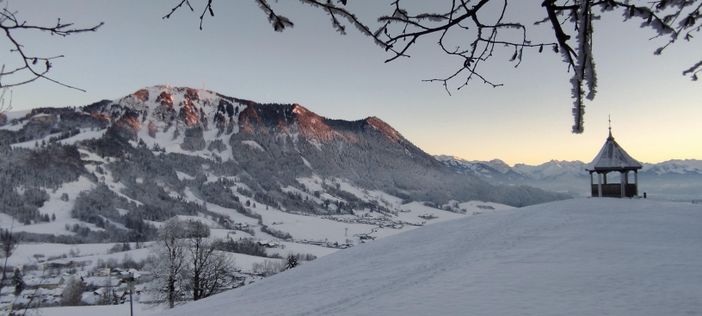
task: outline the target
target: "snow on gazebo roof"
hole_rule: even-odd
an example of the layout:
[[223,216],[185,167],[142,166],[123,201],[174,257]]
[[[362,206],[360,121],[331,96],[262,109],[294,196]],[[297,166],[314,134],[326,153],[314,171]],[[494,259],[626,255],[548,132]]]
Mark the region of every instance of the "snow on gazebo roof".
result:
[[626,152],[614,139],[611,133],[611,129],[610,127],[609,136],[605,143],[597,155],[588,166],[588,171],[605,171],[628,170],[642,169],[642,165],[628,154]]

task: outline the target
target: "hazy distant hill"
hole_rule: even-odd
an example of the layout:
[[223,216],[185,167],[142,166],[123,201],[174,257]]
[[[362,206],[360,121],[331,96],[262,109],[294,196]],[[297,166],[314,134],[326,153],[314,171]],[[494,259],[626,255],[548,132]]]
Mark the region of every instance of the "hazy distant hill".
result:
[[[576,196],[588,196],[589,176],[586,170],[588,164],[581,161],[560,161],[554,160],[538,165],[515,164],[512,168],[501,160],[481,161],[470,161],[450,156],[436,156],[437,159],[458,173],[476,176],[495,183],[510,184],[526,184],[552,191],[564,192]],[[671,160],[655,164],[643,163],[643,169],[639,172],[640,192],[647,192],[648,196],[670,199],[681,199],[685,200],[702,198],[702,160]]]

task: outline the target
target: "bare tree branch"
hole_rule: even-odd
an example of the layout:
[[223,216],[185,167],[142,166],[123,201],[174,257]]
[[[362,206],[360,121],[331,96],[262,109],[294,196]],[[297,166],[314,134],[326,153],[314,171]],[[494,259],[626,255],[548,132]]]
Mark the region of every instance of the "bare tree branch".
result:
[[7,71],[4,66],[0,72],[0,88],[9,88],[26,84],[41,78],[65,87],[85,92],[85,90],[50,77],[48,75],[53,66],[52,62],[57,59],[64,57],[63,55],[49,56],[45,56],[31,55],[23,44],[17,39],[16,34],[23,31],[36,32],[41,32],[64,37],[80,33],[97,31],[104,23],[102,22],[91,27],[84,28],[74,27],[73,23],[62,22],[58,17],[56,24],[47,26],[35,25],[23,20],[18,17],[18,12],[9,10],[7,6],[0,11],[0,29],[5,38],[9,41],[11,47],[10,51],[15,58],[15,64],[18,66],[11,66]]
[[[481,65],[491,59],[500,50],[508,49],[512,56],[509,61],[517,68],[523,60],[525,49],[543,52],[544,48],[551,48],[555,53],[560,54],[568,72],[573,72],[571,77],[574,123],[572,131],[577,134],[584,131],[585,100],[592,100],[596,97],[597,79],[593,52],[593,21],[599,18],[598,14],[617,11],[624,15],[625,20],[638,19],[642,21],[641,27],[654,31],[652,39],[668,37],[665,43],[653,52],[658,55],[681,38],[687,41],[693,40],[693,33],[702,31],[702,0],[542,0],[545,18],[536,21],[533,25],[550,24],[553,31],[554,42],[533,42],[528,36],[528,27],[516,21],[504,21],[509,9],[509,0],[448,0],[431,2],[433,7],[444,7],[438,12],[410,12],[401,0],[390,0],[390,14],[378,14],[376,20],[378,25],[375,31],[348,9],[346,0],[298,0],[319,10],[330,17],[333,28],[342,34],[346,34],[346,25],[352,25],[387,51],[390,55],[384,62],[393,62],[401,57],[409,58],[413,48],[424,39],[437,40],[436,44],[443,53],[457,59],[457,68],[445,76],[422,81],[440,83],[449,94],[466,86],[474,79],[493,87],[503,86],[488,78]],[[255,0],[268,18],[275,31],[282,31],[294,25],[292,21],[281,15],[265,0]],[[695,81],[702,69],[702,60],[682,72]],[[186,5],[194,12],[189,0],[180,0],[164,18],[168,18],[175,12]],[[200,27],[207,11],[212,17],[212,0],[200,0],[206,3],[200,18]],[[498,8],[488,9],[488,4]]]

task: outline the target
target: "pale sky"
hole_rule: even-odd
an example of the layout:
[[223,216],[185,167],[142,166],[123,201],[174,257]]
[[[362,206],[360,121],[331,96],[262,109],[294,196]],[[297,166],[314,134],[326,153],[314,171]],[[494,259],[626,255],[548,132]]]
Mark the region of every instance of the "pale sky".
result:
[[[27,49],[38,54],[65,54],[65,58],[54,64],[53,77],[88,90],[84,93],[41,81],[14,89],[14,111],[43,106],[80,106],[104,99],[117,99],[146,86],[166,84],[210,89],[226,95],[262,102],[299,103],[325,117],[354,120],[376,115],[389,123],[416,145],[432,154],[449,154],[472,160],[502,159],[511,164],[522,162],[534,164],[554,159],[591,161],[607,137],[607,116],[612,115],[614,137],[633,157],[646,163],[678,158],[702,159],[702,85],[681,75],[682,71],[702,58],[702,41],[682,42],[670,48],[661,57],[651,54],[662,41],[648,41],[654,34],[638,27],[638,21],[622,23],[619,13],[607,15],[595,24],[594,53],[598,67],[599,91],[595,100],[587,103],[584,134],[570,134],[572,123],[569,75],[558,54],[527,52],[523,64],[517,69],[507,62],[511,55],[507,50],[484,66],[489,77],[506,85],[496,89],[477,82],[449,96],[440,85],[424,83],[420,80],[441,76],[455,69],[454,60],[437,52],[432,40],[417,46],[410,58],[386,64],[387,53],[350,27],[348,36],[341,36],[332,29],[328,18],[317,10],[292,1],[271,2],[296,23],[294,28],[281,33],[274,32],[253,1],[215,1],[215,17],[205,21],[205,30],[199,31],[197,15],[182,10],[169,20],[160,19],[176,1],[40,0],[7,0],[10,10],[18,10],[21,17],[35,23],[55,23],[56,17],[83,25],[105,21],[106,25],[97,32],[63,38],[25,34],[21,38]],[[350,1],[362,19],[370,23],[379,9],[387,13],[386,1]],[[541,14],[540,1],[511,1],[513,14]],[[0,58],[9,64],[7,40],[0,40]],[[535,39],[551,35],[551,30],[541,28],[531,34]]]

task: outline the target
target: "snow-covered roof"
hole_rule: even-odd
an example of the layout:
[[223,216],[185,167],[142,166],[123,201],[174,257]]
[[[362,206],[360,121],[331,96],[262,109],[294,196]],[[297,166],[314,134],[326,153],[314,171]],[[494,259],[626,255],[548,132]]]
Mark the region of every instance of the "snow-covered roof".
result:
[[588,170],[593,171],[622,170],[628,170],[641,169],[642,165],[628,154],[614,139],[610,131],[609,136],[598,154],[588,166]]

